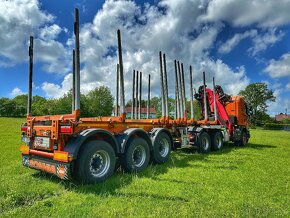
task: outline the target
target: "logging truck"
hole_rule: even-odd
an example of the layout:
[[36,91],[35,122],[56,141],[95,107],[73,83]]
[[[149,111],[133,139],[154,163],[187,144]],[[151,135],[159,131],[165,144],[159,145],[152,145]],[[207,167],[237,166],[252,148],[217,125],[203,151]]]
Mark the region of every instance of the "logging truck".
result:
[[[185,84],[183,63],[174,60],[175,78],[175,110],[174,118],[170,118],[168,108],[168,91],[166,61],[166,56],[159,51],[160,67],[160,80],[162,111],[161,118],[149,118],[150,96],[150,74],[148,79],[147,119],[141,119],[142,81],[142,72],[133,70],[132,97],[132,107],[130,119],[126,118],[125,106],[124,82],[121,37],[120,29],[117,31],[118,51],[116,103],[114,116],[104,117],[81,117],[80,98],[80,61],[79,38],[79,22],[78,9],[75,9],[74,23],[75,45],[73,52],[72,110],[71,114],[34,116],[31,110],[32,100],[33,54],[33,37],[30,37],[29,54],[29,72],[28,99],[26,123],[21,125],[22,143],[20,149],[24,166],[53,174],[62,179],[76,179],[84,183],[96,183],[104,181],[114,173],[117,160],[120,162],[123,170],[130,173],[143,171],[150,163],[161,164],[167,162],[172,150],[185,146],[193,146],[203,153],[220,150],[225,142],[231,141],[240,146],[244,146],[248,141],[250,137],[248,129],[248,117],[247,106],[243,98],[239,96],[230,96],[224,93],[221,87],[216,85],[213,77],[213,90],[207,88],[204,72],[203,74],[203,83],[199,88],[197,93],[193,94],[192,79],[192,67],[189,68],[190,88],[190,102],[191,106],[190,117],[187,117]],[[193,102],[195,97],[202,109],[202,119],[195,120]]]

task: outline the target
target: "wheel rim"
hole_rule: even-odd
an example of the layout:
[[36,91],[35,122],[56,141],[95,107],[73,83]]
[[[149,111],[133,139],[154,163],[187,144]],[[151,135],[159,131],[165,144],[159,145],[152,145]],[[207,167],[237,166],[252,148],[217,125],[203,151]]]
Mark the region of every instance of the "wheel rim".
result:
[[202,141],[204,149],[204,150],[208,150],[209,146],[209,142],[208,138],[204,137],[203,137]]
[[247,138],[245,134],[244,133],[242,137],[243,143],[244,146],[247,142]]
[[219,135],[218,138],[217,136],[215,142],[217,146],[217,148],[221,148],[222,144],[222,139]]
[[110,166],[110,159],[109,154],[105,151],[102,150],[100,151],[95,152],[90,161],[89,167],[90,165],[90,170],[91,174],[95,177],[101,177],[105,175],[107,173]]
[[146,157],[146,153],[145,148],[141,145],[137,145],[134,149],[132,153],[132,157],[133,165],[136,167],[140,167],[144,164]]
[[161,156],[161,157],[165,157],[167,156],[169,152],[169,148],[170,146],[168,140],[165,138],[164,138],[160,140],[159,143],[159,152]]

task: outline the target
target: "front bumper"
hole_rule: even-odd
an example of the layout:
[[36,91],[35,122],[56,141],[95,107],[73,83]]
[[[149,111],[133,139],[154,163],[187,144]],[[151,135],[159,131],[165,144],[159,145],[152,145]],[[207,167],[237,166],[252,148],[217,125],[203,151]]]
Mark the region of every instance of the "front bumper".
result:
[[30,168],[39,170],[47,172],[55,175],[60,178],[64,180],[69,180],[71,177],[71,163],[65,163],[49,159],[40,157],[36,157],[31,155],[24,155],[23,153],[22,157],[22,161],[23,165]]

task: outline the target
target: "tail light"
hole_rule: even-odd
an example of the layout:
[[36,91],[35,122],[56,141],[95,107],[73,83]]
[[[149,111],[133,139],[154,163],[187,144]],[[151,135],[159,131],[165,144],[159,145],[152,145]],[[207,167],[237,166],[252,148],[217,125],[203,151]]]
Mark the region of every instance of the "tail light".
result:
[[72,126],[60,126],[60,133],[66,133],[70,134],[74,132],[73,131]]
[[24,124],[22,124],[21,127],[21,132],[24,133],[22,132],[27,133],[28,127],[26,123]]

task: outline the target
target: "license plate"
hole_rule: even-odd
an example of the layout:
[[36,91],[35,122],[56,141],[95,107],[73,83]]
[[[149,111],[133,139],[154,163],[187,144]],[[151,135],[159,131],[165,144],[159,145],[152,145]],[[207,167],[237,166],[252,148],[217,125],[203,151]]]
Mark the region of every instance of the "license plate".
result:
[[29,143],[30,142],[30,138],[26,137],[27,136],[22,136],[21,139],[22,142]]
[[50,146],[50,138],[46,137],[35,137],[34,142],[34,146],[41,147],[48,149]]

